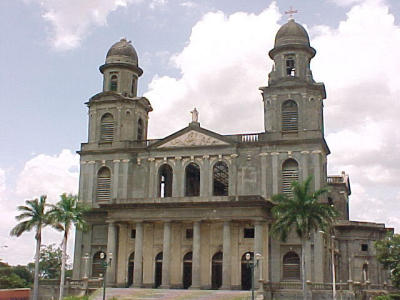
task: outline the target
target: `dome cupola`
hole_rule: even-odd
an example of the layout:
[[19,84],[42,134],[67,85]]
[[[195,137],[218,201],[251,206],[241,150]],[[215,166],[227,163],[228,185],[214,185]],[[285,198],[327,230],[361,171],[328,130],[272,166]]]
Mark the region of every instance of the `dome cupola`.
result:
[[310,46],[309,36],[303,26],[297,23],[291,18],[287,23],[282,26],[277,33],[275,39],[275,47],[280,47],[280,46],[297,44],[301,45]]
[[121,40],[112,45],[112,46],[107,53],[106,58],[106,63],[129,63],[138,66],[138,56],[136,51],[133,46],[132,47],[131,41],[127,41],[126,38],[121,38]]

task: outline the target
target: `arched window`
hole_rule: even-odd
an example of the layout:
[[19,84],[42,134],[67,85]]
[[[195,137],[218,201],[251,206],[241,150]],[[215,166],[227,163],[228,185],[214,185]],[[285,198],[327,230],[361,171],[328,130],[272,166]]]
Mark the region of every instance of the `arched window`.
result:
[[194,163],[191,163],[186,167],[185,172],[185,196],[199,196],[200,194],[200,169],[198,165]]
[[229,170],[227,164],[224,162],[218,162],[214,165],[213,170],[213,195],[216,196],[227,196],[228,194],[229,180]]
[[104,259],[101,259],[100,257],[101,253],[103,253],[104,252],[100,251],[94,254],[92,262],[92,277],[99,278],[101,273],[103,277],[105,274],[105,268],[103,263],[106,258],[106,253],[103,254],[105,255]]
[[107,113],[103,115],[101,119],[100,134],[100,140],[102,141],[106,141],[110,142],[113,141],[114,131],[114,120],[112,115],[108,113]]
[[140,141],[143,139],[143,123],[142,119],[139,118],[138,122],[137,133],[137,140]]
[[134,268],[134,252],[132,252],[129,257],[128,262],[128,286],[132,286],[133,282]]
[[283,258],[283,274],[282,276],[284,280],[300,280],[300,259],[298,255],[294,252],[293,251],[286,253]]
[[368,277],[368,265],[369,264],[365,263],[362,268],[362,281],[365,282],[369,280]]
[[172,189],[173,171],[170,165],[166,164],[165,164],[160,167],[159,172],[159,187],[158,196],[162,198],[168,197],[172,197]]
[[294,55],[289,55],[285,57],[286,63],[286,75],[289,76],[295,76],[296,74],[295,62],[295,58]]
[[111,173],[108,167],[103,167],[98,171],[97,178],[97,201],[110,201],[111,197]]
[[282,193],[288,195],[288,196],[292,196],[292,190],[291,183],[294,181],[298,181],[298,163],[293,159],[288,159],[283,163],[282,168]]
[[183,288],[185,289],[189,288],[192,284],[192,252],[189,252],[185,254],[183,258],[183,276],[182,280]]
[[157,288],[161,285],[162,281],[162,269],[163,257],[163,253],[161,252],[157,254],[155,258],[155,264],[154,283],[154,287]]
[[222,283],[222,274],[223,258],[223,254],[222,252],[218,252],[213,255],[212,260],[211,288],[214,289],[218,289],[221,287]]
[[282,105],[282,131],[285,132],[289,132],[298,131],[298,107],[296,102],[292,100],[286,100]]
[[112,75],[110,81],[110,91],[117,91],[118,85],[118,76],[116,75]]

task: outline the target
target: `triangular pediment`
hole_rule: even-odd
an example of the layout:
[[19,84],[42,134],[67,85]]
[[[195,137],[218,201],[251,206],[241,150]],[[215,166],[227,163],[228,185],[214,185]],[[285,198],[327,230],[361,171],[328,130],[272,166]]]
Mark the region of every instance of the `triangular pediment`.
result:
[[210,146],[229,145],[229,143],[208,134],[200,132],[196,130],[190,130],[163,143],[156,148],[161,148],[184,147],[191,147],[206,146]]

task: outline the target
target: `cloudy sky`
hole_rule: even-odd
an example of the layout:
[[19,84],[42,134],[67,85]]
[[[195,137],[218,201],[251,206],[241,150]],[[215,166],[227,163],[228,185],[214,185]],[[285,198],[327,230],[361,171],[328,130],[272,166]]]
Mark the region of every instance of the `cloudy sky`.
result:
[[[276,30],[288,20],[284,12],[292,5],[300,11],[294,18],[307,28],[317,55],[312,62],[314,78],[325,83],[328,97],[325,103],[325,119],[326,137],[332,153],[329,157],[329,175],[339,174],[343,169],[350,175],[352,190],[350,210],[352,219],[385,223],[399,232],[400,228],[400,121],[398,115],[400,111],[400,1],[394,0],[195,0],[0,0],[0,99],[1,103],[0,160],[0,259],[11,264],[26,263],[33,260],[34,244],[33,234],[25,234],[20,238],[9,238],[9,231],[15,224],[16,205],[45,193],[51,202],[56,202],[62,192],[77,192],[79,159],[75,152],[87,138],[87,110],[84,103],[102,88],[102,78],[98,68],[104,61],[108,48],[122,37],[130,38],[139,55],[139,63],[144,72],[139,85],[139,94],[149,98],[154,109],[150,116],[150,138],[159,138],[185,127],[190,120],[189,112],[195,105],[200,112],[200,122],[203,127],[224,134],[257,132],[262,131],[263,117],[262,99],[257,87],[265,85],[272,63],[267,54],[272,47]],[[43,243],[60,243],[61,236],[46,230]]]

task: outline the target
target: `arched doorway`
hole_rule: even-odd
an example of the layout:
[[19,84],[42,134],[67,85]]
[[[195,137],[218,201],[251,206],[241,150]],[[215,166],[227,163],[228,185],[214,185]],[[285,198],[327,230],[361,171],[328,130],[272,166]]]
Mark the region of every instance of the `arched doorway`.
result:
[[161,252],[159,253],[158,253],[155,259],[155,275],[154,284],[155,288],[157,288],[161,285],[162,279],[162,267],[163,253]]
[[131,287],[133,283],[134,265],[134,253],[133,251],[129,257],[128,262],[128,288],[130,285]]
[[188,252],[183,258],[183,278],[182,280],[184,289],[188,289],[192,284],[192,252]]
[[103,253],[104,252],[100,251],[94,254],[92,264],[92,272],[91,277],[99,277],[104,276],[105,272],[105,268],[103,264],[103,260],[104,262],[106,258],[106,254],[104,253],[105,257],[102,260],[100,257],[101,253]]
[[290,251],[285,254],[283,258],[283,262],[282,279],[285,280],[300,280],[301,278],[300,273],[301,269],[300,264],[301,263],[299,255],[298,254],[292,251]]
[[251,269],[246,259],[246,254],[249,253],[250,253],[250,260],[252,263],[254,254],[253,252],[247,252],[242,256],[241,261],[241,284],[242,290],[250,290],[251,288],[252,283],[251,282]]
[[222,271],[223,253],[221,252],[217,252],[212,258],[212,279],[211,281],[212,289],[218,289],[221,287],[222,283]]

